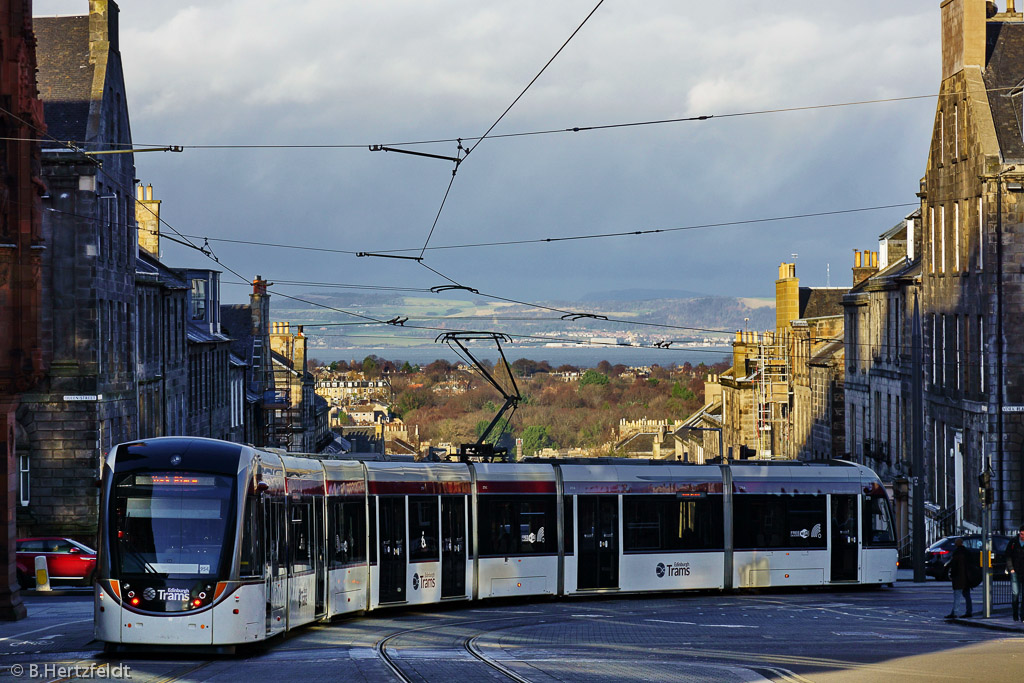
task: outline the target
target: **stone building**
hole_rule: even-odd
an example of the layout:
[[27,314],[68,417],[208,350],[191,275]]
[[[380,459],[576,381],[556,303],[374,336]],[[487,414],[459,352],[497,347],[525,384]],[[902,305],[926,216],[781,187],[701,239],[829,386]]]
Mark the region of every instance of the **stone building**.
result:
[[315,390],[318,395],[324,398],[332,405],[342,405],[354,401],[381,400],[390,401],[392,397],[391,385],[387,377],[375,380],[361,379],[350,379],[318,378],[315,383]]
[[101,166],[90,152],[131,149],[131,138],[118,37],[118,9],[114,1],[90,0],[89,15],[35,18],[39,88],[48,130],[42,152],[42,171],[47,190],[43,220],[42,285],[42,321],[49,371],[23,398],[17,417],[24,430],[26,480],[29,485],[20,493],[26,504],[19,508],[18,527],[20,535],[72,535],[92,543],[98,512],[98,490],[93,484],[99,475],[102,455],[115,443],[135,438],[137,433],[135,291],[136,245],[134,160],[131,153],[105,155]]
[[244,393],[244,418],[245,432],[242,438],[244,442],[259,446],[285,447],[287,441],[279,439],[275,429],[274,386],[273,363],[270,350],[270,296],[267,289],[269,283],[257,275],[252,284],[249,304],[221,305],[222,329],[231,339],[232,354],[245,364],[243,383]]
[[185,316],[188,309],[188,285],[180,273],[164,265],[160,259],[160,200],[153,199],[152,187],[139,186],[136,207],[136,218],[139,229],[139,249],[136,265],[136,301],[138,362],[137,366],[138,402],[138,438],[185,434],[188,390],[188,347]]
[[[16,422],[21,393],[29,389],[41,378],[45,368],[41,327],[41,266],[42,245],[40,196],[46,191],[41,181],[40,148],[34,140],[45,132],[43,112],[36,85],[36,41],[31,27],[31,0],[0,0],[0,179],[0,346],[0,506],[3,510],[4,523],[0,533],[0,619],[19,619],[27,616],[16,582],[15,566],[16,510],[21,502],[21,492],[29,488],[26,450],[16,455],[16,443],[25,439],[23,428]],[[23,458],[26,474],[20,473]]]
[[1024,118],[1024,15],[1016,11],[1014,0],[1006,0],[1004,13],[982,0],[948,0],[941,5],[941,82],[925,175],[921,182],[922,242],[921,305],[923,320],[926,501],[934,517],[951,519],[959,526],[978,526],[982,518],[976,476],[990,469],[995,490],[994,529],[1015,529],[1024,519],[1024,340],[1014,326],[1024,312],[1024,144],[1021,123]]
[[[800,287],[796,274],[795,264],[780,264],[780,277],[776,284],[776,334],[783,342],[784,354],[789,356],[788,381],[789,394],[788,423],[781,428],[789,431],[773,444],[772,452],[780,454],[786,459],[815,459],[811,436],[815,426],[821,430],[827,425],[833,428],[833,422],[815,409],[812,378],[812,359],[820,363],[843,337],[843,322],[841,301],[846,289],[827,287]],[[821,443],[831,443],[833,447],[818,453],[818,458],[835,458],[844,456],[844,449],[835,450],[835,441],[842,441],[842,429]],[[831,392],[839,390],[842,385],[841,381],[831,383]]]
[[[842,288],[800,287],[794,264],[782,263],[776,283],[776,329],[763,332],[738,331],[733,346],[733,362],[731,367],[706,386],[705,422],[710,425],[717,415],[721,422],[726,457],[738,458],[793,459],[811,457],[811,433],[817,416],[812,409],[811,360],[842,335],[841,299],[846,290]],[[836,457],[840,455],[830,452],[819,457]],[[706,453],[706,438],[701,446]],[[712,383],[719,386],[709,392]],[[721,403],[712,407],[712,399]]]
[[188,435],[235,441],[240,441],[244,432],[240,403],[244,400],[244,396],[233,395],[245,389],[232,382],[230,338],[222,332],[220,318],[220,271],[200,269],[186,269],[179,271],[188,285],[186,307],[188,370],[188,390],[185,428]]
[[914,241],[920,239],[920,212],[916,211],[880,237],[878,251],[855,252],[853,286],[843,301],[845,316],[846,369],[845,388],[846,437],[850,458],[875,470],[884,482],[892,482],[894,478],[904,478],[910,474],[912,424],[911,419],[912,391],[911,341],[913,305],[920,293],[920,270],[919,249],[914,248]]
[[273,323],[270,338],[274,374],[276,431],[284,440],[284,446],[288,451],[312,453],[319,452],[334,438],[329,426],[328,406],[326,400],[316,395],[313,375],[306,368],[307,353],[306,348],[307,340],[300,325],[293,334],[288,323]]

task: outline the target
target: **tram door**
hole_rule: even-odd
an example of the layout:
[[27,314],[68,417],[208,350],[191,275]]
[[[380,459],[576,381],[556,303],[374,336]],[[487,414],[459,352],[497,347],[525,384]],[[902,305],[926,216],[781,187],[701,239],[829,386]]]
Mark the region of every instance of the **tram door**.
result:
[[831,542],[831,581],[854,581],[858,579],[859,560],[858,505],[859,495],[842,495],[832,494],[831,499],[831,521],[832,525]]
[[617,588],[619,584],[618,559],[618,497],[613,495],[579,495],[577,499],[577,540],[579,552],[577,560],[577,585],[579,589]]
[[313,499],[313,536],[311,557],[314,563],[316,588],[315,589],[315,616],[320,617],[326,614],[327,561],[325,544],[326,534],[324,512],[324,498],[316,496]]
[[462,597],[466,596],[466,496],[445,495],[441,497],[441,598]]
[[405,601],[406,567],[406,539],[405,498],[400,496],[378,496],[379,522],[379,602],[384,603]]

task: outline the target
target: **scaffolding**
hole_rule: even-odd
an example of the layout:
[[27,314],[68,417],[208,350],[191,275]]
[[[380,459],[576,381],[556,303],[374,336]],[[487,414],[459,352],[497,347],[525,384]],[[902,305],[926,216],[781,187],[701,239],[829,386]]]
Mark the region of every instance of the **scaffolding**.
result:
[[756,370],[753,384],[755,457],[761,459],[784,459],[788,457],[786,450],[790,441],[790,408],[792,401],[792,377],[788,338],[767,330],[758,341],[758,351],[756,357]]

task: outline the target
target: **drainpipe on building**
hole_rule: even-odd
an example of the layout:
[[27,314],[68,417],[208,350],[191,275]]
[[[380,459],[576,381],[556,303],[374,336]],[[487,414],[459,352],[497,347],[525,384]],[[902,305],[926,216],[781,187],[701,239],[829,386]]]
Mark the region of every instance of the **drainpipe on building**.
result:
[[923,355],[922,342],[923,338],[918,297],[915,292],[913,315],[911,347],[912,351],[912,468],[912,490],[913,494],[912,509],[913,516],[912,533],[912,559],[914,570],[914,582],[923,584],[926,580],[925,559],[924,489],[925,488],[923,442],[923,396],[922,375]]

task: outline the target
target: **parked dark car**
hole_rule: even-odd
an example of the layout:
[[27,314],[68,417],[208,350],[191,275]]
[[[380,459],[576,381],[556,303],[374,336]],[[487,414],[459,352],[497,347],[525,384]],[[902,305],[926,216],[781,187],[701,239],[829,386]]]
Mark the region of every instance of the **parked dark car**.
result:
[[91,586],[96,566],[96,551],[74,540],[61,537],[36,537],[16,540],[16,553],[17,575],[19,584],[25,588],[35,588],[35,557],[45,555],[50,582],[54,585],[67,584]]
[[[926,575],[944,581],[949,579],[949,564],[951,560],[956,538],[963,538],[964,546],[970,554],[980,562],[980,554],[982,543],[982,537],[978,533],[964,536],[947,536],[932,544],[926,551],[925,563]],[[1006,572],[1006,549],[1011,537],[1006,535],[992,534],[992,575],[994,580],[1004,580],[1009,578]]]

